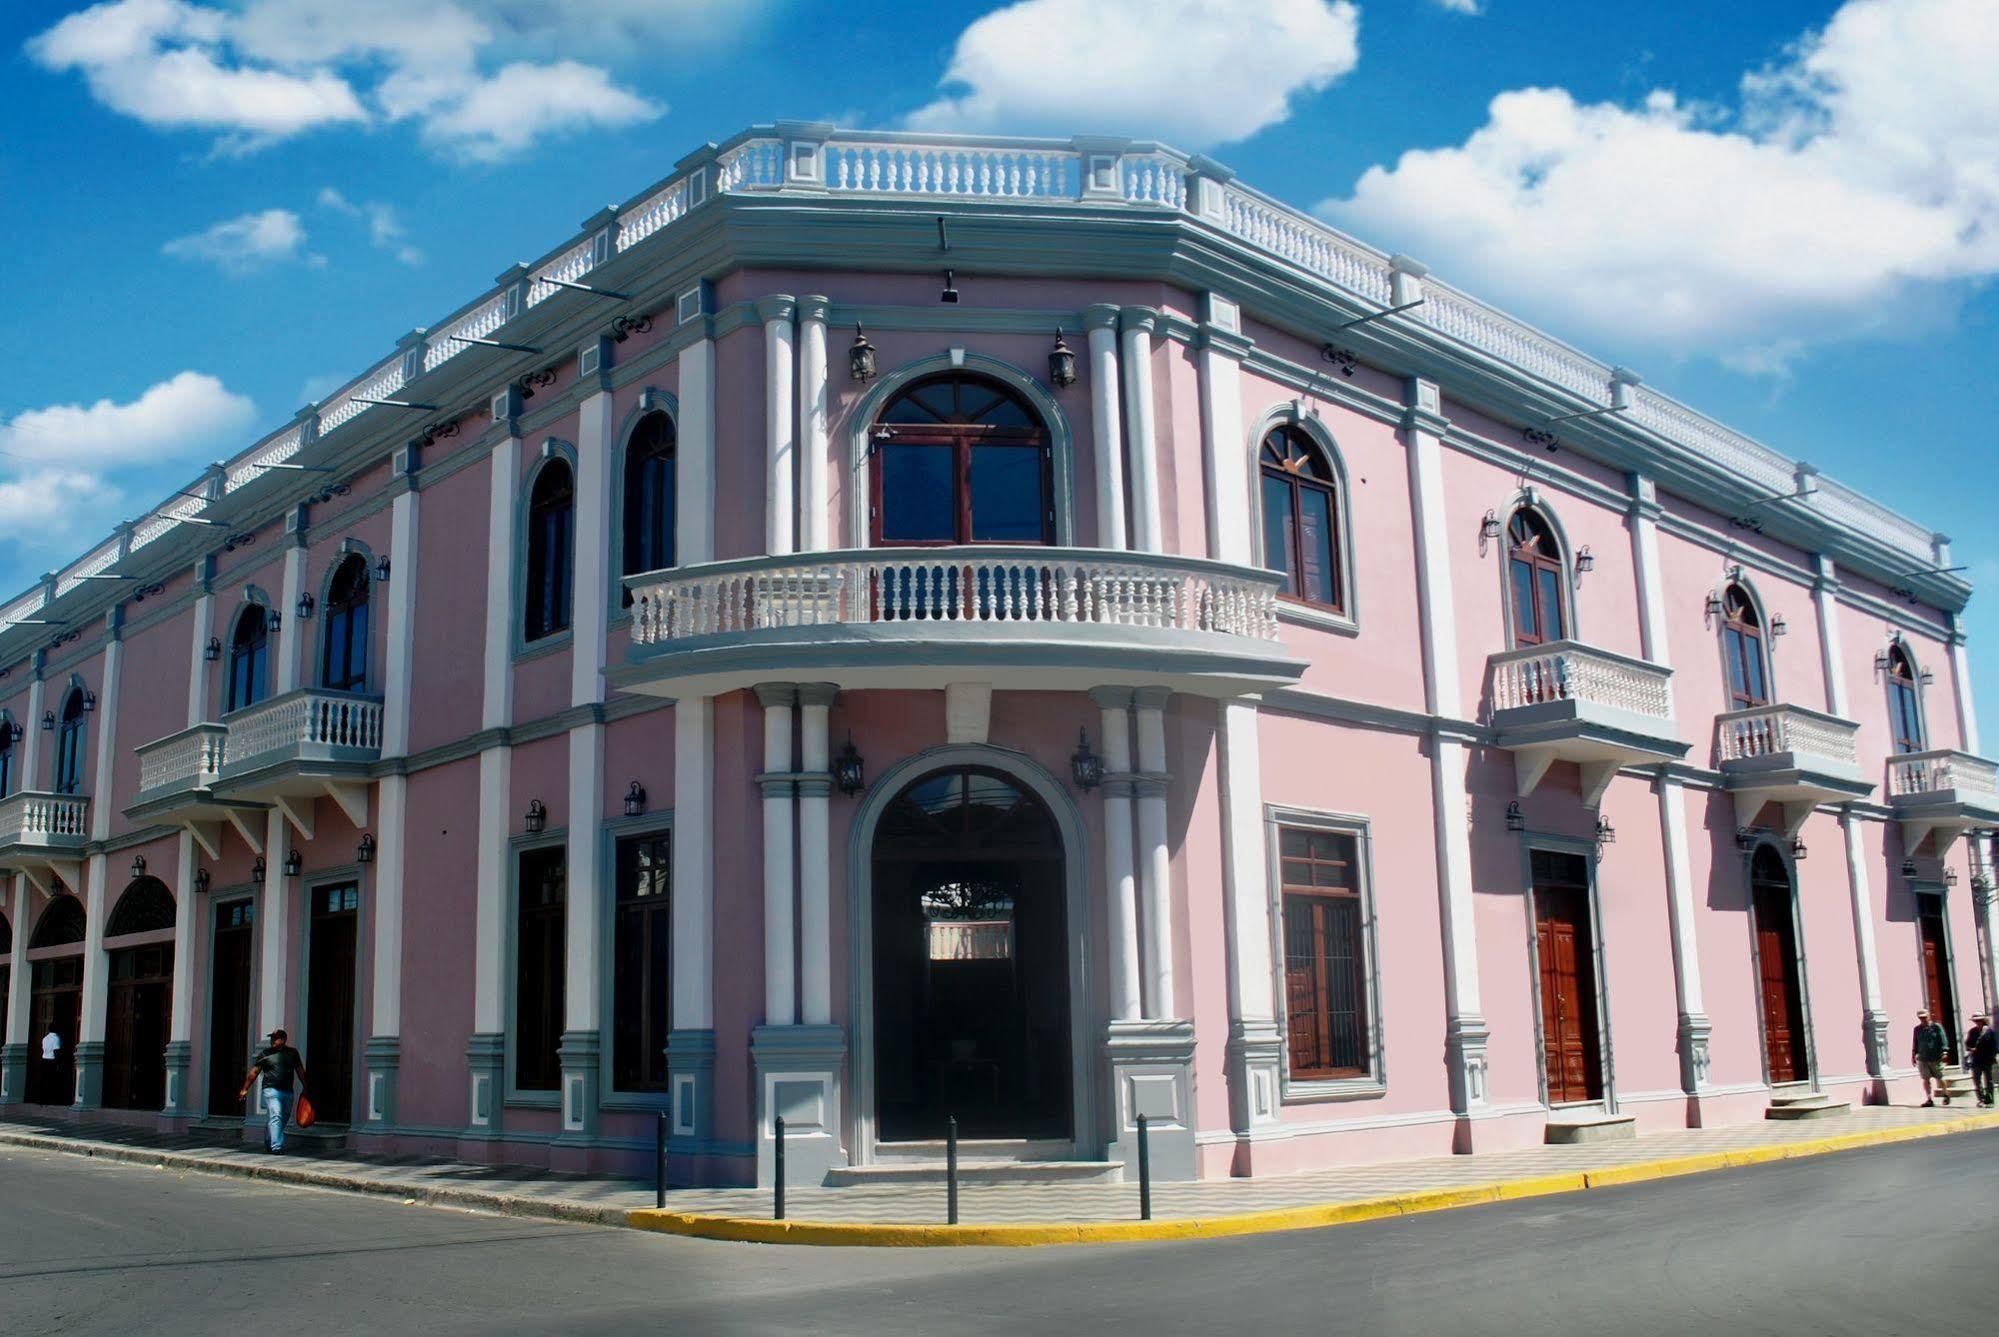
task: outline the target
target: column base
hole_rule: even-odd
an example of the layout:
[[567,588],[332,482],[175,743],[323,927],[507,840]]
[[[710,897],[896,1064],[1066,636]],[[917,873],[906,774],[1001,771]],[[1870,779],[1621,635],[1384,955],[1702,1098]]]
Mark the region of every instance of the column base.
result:
[[1489,1030],[1482,1016],[1475,1014],[1462,1014],[1450,1018],[1447,1026],[1446,1049],[1451,1099],[1454,1112],[1462,1116],[1488,1102],[1488,1056]]
[[385,1132],[395,1124],[398,1077],[400,1061],[400,1036],[371,1036],[364,1048],[364,1069],[366,1077],[366,1097],[363,1118],[368,1131]]
[[558,1054],[561,1073],[562,1130],[555,1143],[593,1143],[598,1133],[598,1090],[600,1082],[600,1043],[598,1031],[564,1031],[559,1041]]
[[751,1052],[756,1084],[757,1184],[766,1188],[775,1182],[774,1118],[783,1116],[786,1127],[786,1180],[792,1186],[819,1186],[828,1170],[849,1164],[848,1152],[841,1142],[843,1083],[846,1050],[844,1028],[837,1026],[759,1026],[753,1030]]
[[1678,1018],[1677,1045],[1680,1062],[1682,1089],[1690,1097],[1697,1097],[1709,1082],[1711,1022],[1703,1013],[1681,1013]]
[[0,1105],[17,1105],[25,1102],[29,1047],[25,1044],[8,1044],[0,1047]]
[[162,1112],[164,1117],[179,1119],[191,1117],[192,1113],[187,1107],[188,1089],[188,1074],[191,1062],[192,1044],[188,1041],[171,1041],[165,1048],[165,1100]]
[[1151,1177],[1163,1181],[1194,1180],[1198,1175],[1193,1109],[1193,1064],[1195,1048],[1193,1022],[1182,1020],[1111,1021],[1103,1045],[1112,1080],[1112,1140],[1107,1149],[1107,1159],[1124,1162],[1129,1182],[1136,1182],[1138,1175],[1137,1117],[1146,1116]]
[[87,1111],[101,1108],[105,1044],[101,1041],[79,1041],[75,1047],[75,1068],[76,1078],[75,1099],[70,1108],[74,1111]]
[[505,1035],[497,1033],[475,1033],[468,1038],[466,1049],[469,1103],[466,1138],[476,1140],[496,1135],[502,1127],[505,1072]]
[[1888,1015],[1880,1011],[1863,1011],[1862,1036],[1868,1074],[1879,1081],[1886,1079],[1890,1069]]
[[668,1086],[671,1105],[669,1132],[672,1140],[704,1145],[713,1139],[713,1090],[715,1055],[715,1040],[713,1029],[670,1031],[667,1042]]
[[1257,1019],[1232,1022],[1227,1051],[1232,1129],[1240,1134],[1278,1121],[1283,1056],[1282,1034],[1273,1020]]

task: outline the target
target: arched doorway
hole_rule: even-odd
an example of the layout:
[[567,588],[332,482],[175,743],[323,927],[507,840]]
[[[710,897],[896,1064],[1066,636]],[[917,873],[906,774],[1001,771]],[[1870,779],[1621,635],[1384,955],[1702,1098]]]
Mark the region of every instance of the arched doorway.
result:
[[165,1103],[165,1049],[169,1039],[174,951],[172,937],[177,915],[174,896],[160,879],[143,875],[127,885],[107,919],[105,931],[108,974],[102,1102],[106,1108],[158,1111]]
[[1772,1086],[1808,1081],[1811,1077],[1791,877],[1781,855],[1768,843],[1759,846],[1751,862],[1752,915],[1768,1075]]
[[877,1138],[886,1143],[940,1139],[953,1115],[963,1137],[1030,1141],[1072,1140],[1076,1134],[1067,889],[1063,835],[1047,805],[1018,779],[995,767],[956,765],[928,771],[901,788],[881,812],[871,843],[873,1091]]
[[75,1050],[79,1029],[86,916],[81,902],[74,894],[58,894],[43,910],[27,946],[31,976],[29,1062],[27,1093],[29,1104],[70,1105],[75,1094]]

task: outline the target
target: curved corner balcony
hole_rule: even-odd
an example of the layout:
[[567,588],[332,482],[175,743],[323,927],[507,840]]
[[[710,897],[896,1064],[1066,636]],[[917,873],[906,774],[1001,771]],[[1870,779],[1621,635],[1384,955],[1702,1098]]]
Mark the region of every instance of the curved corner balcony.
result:
[[1578,765],[1586,805],[1596,807],[1613,776],[1625,765],[1679,761],[1690,747],[1678,739],[1671,706],[1669,668],[1565,639],[1491,655],[1491,725],[1496,746],[1514,753],[1517,791],[1524,798],[1536,788],[1556,761]]
[[66,795],[35,791],[19,791],[0,801],[0,870],[20,872],[46,894],[58,883],[75,892],[81,892],[81,863],[90,828],[90,797],[83,795]]
[[1901,822],[1905,850],[1913,854],[1927,837],[1935,835],[1934,855],[1941,858],[1957,835],[1976,827],[1999,826],[1999,766],[1990,760],[1962,752],[1945,749],[1891,756],[1887,768],[1887,798],[1894,816]]
[[1795,837],[1805,820],[1819,805],[1865,799],[1874,789],[1861,773],[1856,723],[1792,705],[1773,705],[1729,712],[1716,717],[1716,756],[1726,789],[1734,796],[1737,826],[1749,826],[1768,803],[1779,804],[1783,833]]
[[221,823],[229,821],[254,844],[262,842],[261,822],[250,819],[265,806],[254,801],[226,798],[216,790],[226,762],[229,730],[226,724],[206,722],[135,748],[140,768],[139,788],[133,804],[124,809],[127,817],[135,822],[170,821],[188,828],[210,858],[219,857]]
[[937,688],[971,678],[1009,690],[1082,690],[1108,683],[1152,684],[1213,698],[1235,696],[1295,681],[1305,667],[1281,645],[1276,607],[1276,573],[1180,556],[1032,546],[962,546],[941,548],[854,550],[749,558],[665,570],[627,580],[634,597],[631,649],[614,679],[627,690],[668,696],[717,694],[778,677],[830,680],[845,688]]
[[[226,733],[220,768],[213,778],[212,792],[225,800],[276,805],[303,837],[312,837],[314,799],[331,797],[356,827],[367,826],[367,785],[381,749],[383,704],[379,697],[309,688],[287,693],[228,714],[219,725]],[[259,842],[245,832],[253,847]]]

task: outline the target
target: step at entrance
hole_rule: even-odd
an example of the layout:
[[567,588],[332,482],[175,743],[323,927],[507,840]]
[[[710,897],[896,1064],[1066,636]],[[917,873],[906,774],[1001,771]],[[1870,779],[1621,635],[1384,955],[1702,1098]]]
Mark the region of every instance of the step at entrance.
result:
[[1803,1086],[1773,1089],[1771,1105],[1765,1111],[1766,1119],[1792,1121],[1832,1117],[1850,1112],[1851,1102],[1839,1101]]
[[193,1121],[185,1127],[186,1136],[206,1143],[227,1146],[243,1142],[246,1125],[242,1117],[214,1116]]
[[1545,1128],[1544,1141],[1552,1146],[1636,1139],[1635,1115],[1610,1114],[1598,1109],[1572,1111],[1560,1110],[1551,1113]]
[[[1070,1142],[1009,1139],[959,1139],[959,1182],[968,1184],[1097,1183],[1123,1182],[1123,1163],[1076,1159]],[[947,1176],[947,1145],[942,1139],[879,1144],[872,1165],[832,1168],[824,1181],[827,1186],[896,1183],[945,1183]]]

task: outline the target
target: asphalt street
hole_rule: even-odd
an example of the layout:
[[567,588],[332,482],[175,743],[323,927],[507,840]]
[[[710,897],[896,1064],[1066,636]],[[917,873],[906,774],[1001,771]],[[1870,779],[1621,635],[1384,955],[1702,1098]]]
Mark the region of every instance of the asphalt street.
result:
[[533,1222],[0,1148],[0,1334],[193,1333],[252,1330],[340,1333],[675,1333],[702,1334],[1179,1333],[1560,1334],[1889,1334],[1987,1330],[1999,1305],[1991,1280],[1999,1268],[1999,1132],[1972,1134],[1614,1189],[1327,1229],[1208,1242],[1002,1250],[835,1250],[712,1243],[617,1230]]

